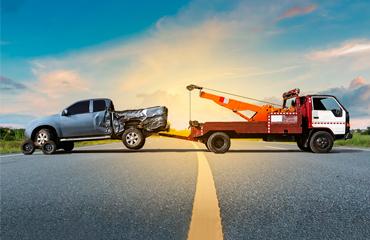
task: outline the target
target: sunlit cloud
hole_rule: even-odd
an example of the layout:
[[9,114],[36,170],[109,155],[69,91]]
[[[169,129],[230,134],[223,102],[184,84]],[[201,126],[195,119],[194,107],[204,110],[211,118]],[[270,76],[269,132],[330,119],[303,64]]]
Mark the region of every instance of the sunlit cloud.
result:
[[[0,113],[5,114],[19,112],[24,114],[40,116],[61,111],[64,107],[75,101],[86,98],[103,97],[112,98],[117,109],[127,109],[147,107],[155,105],[165,105],[169,108],[170,120],[174,127],[181,128],[187,127],[188,113],[188,93],[184,87],[191,83],[261,99],[270,98],[279,101],[282,93],[297,86],[303,90],[319,92],[348,82],[354,77],[350,71],[337,82],[327,82],[318,77],[325,77],[320,68],[325,67],[327,74],[331,77],[329,69],[338,69],[337,63],[330,65],[315,64],[316,60],[306,57],[312,54],[306,51],[265,53],[264,49],[269,41],[273,41],[274,37],[285,32],[276,24],[276,20],[312,12],[316,9],[315,5],[299,8],[291,8],[291,2],[287,1],[272,7],[244,2],[227,11],[219,12],[206,10],[202,1],[196,1],[173,16],[163,16],[150,29],[127,39],[119,39],[100,45],[60,55],[40,57],[30,60],[31,78],[24,82],[28,89],[10,99],[0,96],[0,100],[6,100],[7,104],[1,107]],[[205,100],[199,99],[193,93],[193,119],[201,121],[243,120],[230,111]],[[356,67],[367,70],[367,65],[359,62]],[[359,50],[352,50],[352,54]]]
[[316,60],[323,60],[345,56],[359,54],[363,53],[370,54],[370,41],[368,40],[357,40],[353,41],[344,43],[339,47],[331,48],[323,50],[317,51],[315,51],[307,55],[309,59]]
[[284,12],[283,14],[278,17],[278,20],[282,20],[288,18],[294,17],[296,16],[308,14],[316,10],[317,8],[317,6],[313,4],[305,7],[293,7]]

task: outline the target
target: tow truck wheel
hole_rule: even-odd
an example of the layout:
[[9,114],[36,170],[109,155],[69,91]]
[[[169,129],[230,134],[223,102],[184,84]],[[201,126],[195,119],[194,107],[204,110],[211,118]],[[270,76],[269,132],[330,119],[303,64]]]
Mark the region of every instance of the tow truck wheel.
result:
[[144,146],[145,142],[145,138],[141,130],[132,127],[125,130],[122,136],[122,140],[124,145],[129,149],[136,149],[134,150],[140,149]]
[[207,141],[207,145],[209,150],[215,153],[224,153],[228,151],[231,145],[229,136],[226,133],[222,132],[215,132],[209,137]]
[[43,144],[41,148],[43,153],[49,155],[55,153],[57,149],[57,146],[54,141],[50,140],[51,141],[48,141]]
[[68,142],[62,142],[62,145],[61,146],[63,150],[67,152],[71,152],[73,150],[74,146],[74,142],[66,141]]
[[304,142],[307,140],[305,138],[297,137],[296,139],[297,145],[299,149],[305,152],[310,152],[311,150],[309,145],[309,143],[307,147],[304,146]]
[[333,146],[334,141],[333,136],[329,133],[325,131],[317,131],[319,132],[315,132],[311,137],[310,142],[310,146],[311,150],[315,153],[326,153],[330,152]]
[[208,146],[206,142],[205,145],[208,151],[211,151]]
[[21,145],[21,149],[23,153],[23,154],[28,155],[32,155],[35,150],[35,146],[32,140],[27,140]]

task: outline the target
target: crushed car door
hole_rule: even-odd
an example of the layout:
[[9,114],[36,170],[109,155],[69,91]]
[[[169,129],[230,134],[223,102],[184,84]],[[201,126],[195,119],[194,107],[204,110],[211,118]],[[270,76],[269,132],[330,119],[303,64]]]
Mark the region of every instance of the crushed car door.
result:
[[98,135],[107,135],[111,134],[112,130],[111,126],[110,125],[110,113],[107,106],[108,101],[104,99],[100,99],[96,100],[93,100],[93,115],[94,135],[100,136]]

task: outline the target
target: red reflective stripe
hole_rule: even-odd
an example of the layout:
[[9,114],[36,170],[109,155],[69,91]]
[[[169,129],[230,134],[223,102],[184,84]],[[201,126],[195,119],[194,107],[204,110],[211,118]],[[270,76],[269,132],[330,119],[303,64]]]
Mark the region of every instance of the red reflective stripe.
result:
[[345,122],[313,122],[313,124],[345,124]]
[[224,99],[226,99],[224,97],[220,97],[219,100],[220,102],[224,103]]

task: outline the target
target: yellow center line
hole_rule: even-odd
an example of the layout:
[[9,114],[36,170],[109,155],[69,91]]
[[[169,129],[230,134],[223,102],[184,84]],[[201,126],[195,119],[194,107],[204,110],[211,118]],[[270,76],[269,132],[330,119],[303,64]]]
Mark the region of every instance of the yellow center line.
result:
[[[198,164],[198,173],[195,196],[193,206],[191,222],[189,231],[188,236],[188,240],[208,240],[206,239],[215,240],[219,240],[223,239],[223,234],[220,214],[220,210],[217,197],[216,190],[211,170],[207,159],[203,152],[197,152]],[[199,149],[198,144],[193,143],[194,148]]]

